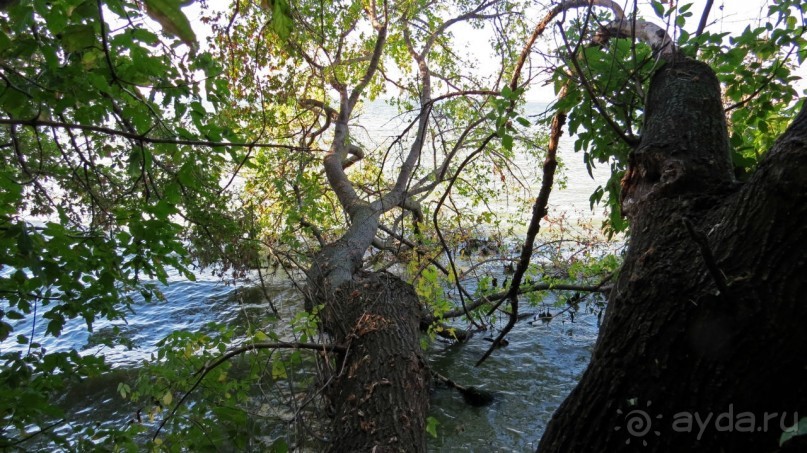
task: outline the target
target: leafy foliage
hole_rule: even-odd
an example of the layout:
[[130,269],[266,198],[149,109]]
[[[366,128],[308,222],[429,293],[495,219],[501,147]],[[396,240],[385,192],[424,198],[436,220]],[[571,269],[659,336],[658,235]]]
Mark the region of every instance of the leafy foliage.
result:
[[807,56],[807,41],[804,36],[805,23],[799,23],[798,17],[802,17],[806,7],[798,2],[780,1],[769,6],[767,21],[754,28],[750,26],[735,35],[705,33],[692,43],[700,49],[700,57],[711,64],[725,88],[725,95],[731,129],[730,137],[734,162],[738,176],[742,177],[755,169],[760,158],[772,145],[774,140],[783,132],[800,107],[801,103],[794,103],[799,95],[792,85],[800,78],[793,73]]
[[[545,122],[536,126],[520,112],[528,84],[539,72],[537,58],[516,87],[507,85],[529,25],[528,2],[338,1],[236,0],[227,11],[202,13],[212,32],[206,51],[179,0],[22,0],[0,4],[0,427],[0,447],[6,448],[40,435],[61,448],[140,450],[146,431],[164,419],[168,427],[147,446],[156,450],[206,449],[228,446],[286,451],[294,441],[274,432],[272,441],[254,446],[254,386],[284,382],[311,384],[313,377],[299,371],[311,363],[300,353],[255,352],[242,361],[224,363],[199,382],[194,373],[236,344],[282,339],[278,333],[253,326],[241,329],[211,325],[203,332],[177,331],[164,339],[139,380],[120,382],[118,394],[138,408],[138,422],[119,429],[90,426],[63,429],[71,420],[57,400],[75,383],[111,373],[103,357],[77,350],[78,345],[43,346],[78,322],[91,331],[127,316],[137,297],[158,304],[164,297],[159,288],[176,278],[195,279],[197,267],[210,266],[222,278],[239,279],[251,268],[305,269],[323,245],[340,241],[352,226],[323,164],[323,156],[346,149],[342,169],[360,204],[371,205],[394,186],[408,155],[416,156],[403,201],[385,209],[367,267],[384,270],[400,264],[430,313],[439,318],[458,309],[454,289],[467,277],[448,269],[444,253],[473,269],[484,268],[469,251],[473,241],[489,237],[494,261],[508,253],[501,238],[514,236],[517,221],[530,203],[537,176],[522,169],[544,157]],[[767,19],[738,33],[691,33],[692,6],[650,2],[655,15],[668,22],[684,52],[710,63],[724,85],[735,164],[740,176],[750,171],[797,110],[794,69],[806,56],[801,2],[785,0],[772,3]],[[551,76],[558,92],[565,86],[568,93],[552,109],[567,112],[576,147],[589,167],[608,164],[612,178],[591,196],[592,204],[605,200],[611,212],[606,226],[614,233],[628,228],[619,211],[619,185],[632,144],[641,136],[644,97],[659,60],[648,46],[622,39],[588,46],[608,15],[594,11],[564,22],[559,64]],[[619,266],[615,255],[570,257],[559,252],[569,266],[532,266],[530,282],[551,285],[594,280]],[[361,126],[378,115],[379,105],[398,114],[397,129],[381,137],[363,133]],[[316,339],[316,310],[291,316],[290,336],[302,342]],[[483,31],[489,35],[490,58],[480,58],[462,36]],[[491,276],[473,275],[479,296],[495,291]],[[560,292],[556,303],[573,307],[580,296]],[[100,340],[112,346],[127,343],[111,328],[112,337]],[[485,322],[482,304],[469,321]],[[437,420],[429,418],[428,431],[435,436]],[[543,293],[535,293],[532,303],[544,304]],[[339,143],[335,124],[346,130]],[[178,404],[185,394],[195,404]],[[288,401],[301,395],[289,390]]]
[[[804,18],[805,5],[799,1],[781,0],[771,5],[757,28],[747,27],[738,33],[705,31],[697,36],[690,26],[693,18],[692,3],[682,3],[672,6],[657,1],[651,2],[653,13],[669,25],[670,34],[675,36],[682,52],[710,64],[724,88],[735,172],[741,178],[753,171],[759,159],[786,127],[800,107],[793,84],[800,78],[793,73],[807,55]],[[570,30],[558,52],[565,64],[557,68],[553,75],[557,93],[561,86],[570,86],[570,93],[554,107],[569,113],[569,131],[577,136],[574,149],[583,152],[586,165],[607,164],[611,169],[611,177],[606,185],[597,190],[591,197],[592,205],[605,199],[610,213],[605,229],[621,231],[628,227],[619,210],[619,184],[627,164],[627,157],[631,147],[641,135],[644,100],[650,78],[661,62],[649,47],[635,40],[611,39],[606,46],[585,44],[594,41],[601,25],[608,22],[610,16],[595,11],[582,13],[571,21]],[[575,83],[567,84],[569,78],[575,79]]]
[[[231,197],[218,183],[242,154],[224,147],[194,146],[194,142],[240,140],[231,127],[212,116],[229,96],[226,86],[211,78],[222,71],[209,54],[192,53],[196,38],[177,1],[145,1],[147,15],[158,20],[162,26],[151,26],[137,2],[120,1],[96,2],[65,0],[50,2],[13,1],[0,14],[0,115],[0,249],[0,293],[5,304],[0,312],[0,339],[3,343],[1,379],[3,389],[1,445],[6,445],[39,429],[44,431],[65,416],[51,403],[72,382],[104,372],[103,358],[80,354],[74,349],[47,352],[38,342],[41,336],[60,336],[66,323],[79,317],[91,332],[98,321],[122,319],[131,307],[134,293],[156,302],[162,297],[153,282],[167,283],[172,269],[193,280],[188,241],[206,245],[218,259],[230,251]],[[14,334],[18,346],[9,346]]]

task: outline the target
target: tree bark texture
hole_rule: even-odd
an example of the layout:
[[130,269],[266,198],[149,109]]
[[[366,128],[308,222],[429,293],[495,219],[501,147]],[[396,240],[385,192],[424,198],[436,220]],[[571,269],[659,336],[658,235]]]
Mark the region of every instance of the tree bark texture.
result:
[[326,302],[321,313],[324,329],[333,335],[336,342],[347,346],[348,350],[341,362],[337,364],[329,394],[335,412],[332,420],[330,452],[401,452],[426,451],[425,420],[429,405],[430,374],[420,347],[420,311],[418,299],[413,287],[395,276],[385,273],[357,273],[351,281],[340,286]]
[[645,111],[645,133],[632,155],[623,185],[623,204],[632,224],[627,255],[610,297],[608,311],[590,363],[577,387],[555,413],[539,445],[539,452],[776,452],[782,430],[807,414],[807,200],[807,111],[803,110],[765,158],[749,181],[740,183],[733,181],[719,83],[707,65],[687,59],[667,63],[653,78]]

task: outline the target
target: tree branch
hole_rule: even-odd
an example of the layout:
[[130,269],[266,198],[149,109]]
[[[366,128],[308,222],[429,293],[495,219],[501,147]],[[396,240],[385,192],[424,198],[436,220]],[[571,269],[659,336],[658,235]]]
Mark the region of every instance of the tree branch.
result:
[[480,12],[497,3],[497,0],[491,0],[493,1],[484,2],[472,10],[466,13],[448,20],[439,26],[430,36],[424,45],[419,55],[423,58],[427,55],[438,36],[439,36],[452,25],[459,22],[475,18],[480,18]]
[[[559,284],[539,283],[528,285],[520,286],[516,293],[519,295],[542,291],[566,291],[589,292],[606,293],[610,291],[610,286],[604,286],[611,278],[606,276],[598,285]],[[476,299],[466,305],[467,310],[473,310],[478,308],[485,304],[501,300],[505,300],[509,293],[509,290],[490,294]],[[466,315],[465,309],[455,309],[445,313],[440,317],[443,319],[450,319],[460,317]]]
[[[376,41],[371,59],[366,71],[361,80],[352,91],[349,100],[350,109],[352,110],[358,100],[358,98],[373,78],[378,67],[383,51],[384,46],[386,42],[388,25],[388,18],[384,17],[384,23],[379,25]],[[386,1],[385,3],[385,10],[386,8]]]
[[251,351],[265,349],[306,349],[315,351],[345,353],[348,349],[343,346],[307,343],[288,343],[284,342],[262,343],[253,343],[238,347],[224,354],[220,357],[208,363],[193,374],[198,377],[191,388],[179,399],[170,412],[167,417],[163,419],[153,435],[152,440],[156,439],[164,426],[176,413],[178,409],[192,392],[199,386],[204,378],[213,370],[235,356]]
[[[520,256],[512,280],[511,287],[505,296],[489,311],[489,315],[493,313],[505,299],[510,301],[511,310],[508,322],[483,356],[477,361],[476,366],[480,365],[497,347],[514,326],[518,318],[518,293],[521,281],[529,266],[533,251],[535,238],[540,230],[540,221],[547,213],[547,207],[554,180],[557,163],[556,156],[560,138],[562,134],[562,128],[566,119],[566,111],[558,110],[554,116],[551,124],[549,144],[543,166],[542,184],[537,198],[533,206],[532,215]],[[565,85],[558,96],[561,101],[567,95],[567,89]]]
[[704,9],[697,29],[694,36],[697,37],[701,35],[704,31],[707,24],[709,14],[715,0],[707,0]]
[[17,125],[35,127],[53,127],[61,129],[72,129],[99,133],[112,136],[120,137],[151,144],[169,144],[195,146],[218,147],[250,147],[276,149],[283,149],[295,151],[310,151],[312,149],[295,146],[264,143],[230,142],[221,142],[202,140],[173,139],[150,137],[146,134],[140,134],[118,130],[100,126],[84,125],[62,122],[43,120],[36,118],[28,120],[4,118],[0,118],[0,125]]

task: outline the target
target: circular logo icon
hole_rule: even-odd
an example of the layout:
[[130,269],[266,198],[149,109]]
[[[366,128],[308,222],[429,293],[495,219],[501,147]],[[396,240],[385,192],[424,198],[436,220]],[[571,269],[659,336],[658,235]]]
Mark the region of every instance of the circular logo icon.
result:
[[[614,430],[619,431],[624,428],[628,436],[625,443],[630,445],[633,439],[640,440],[643,446],[649,445],[645,437],[652,432],[657,436],[660,436],[660,431],[653,429],[653,422],[655,418],[657,420],[663,417],[659,414],[654,417],[650,415],[649,410],[652,402],[648,401],[643,409],[633,409],[626,413],[621,409],[616,410],[618,415],[624,416],[624,424],[615,427]],[[635,398],[628,401],[629,405],[636,407],[637,401]]]

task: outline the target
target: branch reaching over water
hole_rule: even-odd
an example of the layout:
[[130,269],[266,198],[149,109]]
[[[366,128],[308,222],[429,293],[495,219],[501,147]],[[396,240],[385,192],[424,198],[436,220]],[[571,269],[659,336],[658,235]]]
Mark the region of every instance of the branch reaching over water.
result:
[[[520,285],[517,293],[520,295],[540,291],[564,291],[593,292],[606,293],[610,291],[610,286],[604,286],[610,278],[606,278],[600,283],[596,285],[558,284],[552,284],[542,283],[523,286]],[[467,304],[468,310],[473,310],[487,303],[493,303],[505,300],[509,293],[509,290],[487,295],[479,298]],[[465,311],[458,309],[447,312],[441,316],[444,319],[450,319],[460,317],[465,315]]]
[[297,343],[277,342],[267,343],[259,342],[247,344],[229,351],[213,361],[206,364],[193,375],[199,376],[191,388],[186,392],[183,395],[159,425],[154,434],[152,440],[156,439],[164,426],[175,414],[188,397],[201,383],[204,378],[212,371],[219,366],[236,356],[251,351],[266,349],[305,349],[323,352],[338,353],[344,354],[347,350],[345,346],[308,343]]
[[[553,118],[550,130],[550,140],[543,166],[542,184],[537,198],[533,206],[532,218],[528,227],[526,238],[522,247],[521,254],[514,273],[508,293],[490,310],[489,314],[493,313],[505,300],[509,300],[511,308],[508,322],[486,352],[475,365],[479,366],[490,355],[515,325],[518,318],[518,297],[521,281],[529,266],[533,251],[535,238],[540,230],[540,221],[547,213],[547,206],[552,187],[557,166],[556,154],[564,123],[566,119],[566,111],[558,110]],[[558,97],[561,99],[565,98],[567,91],[565,85]]]

